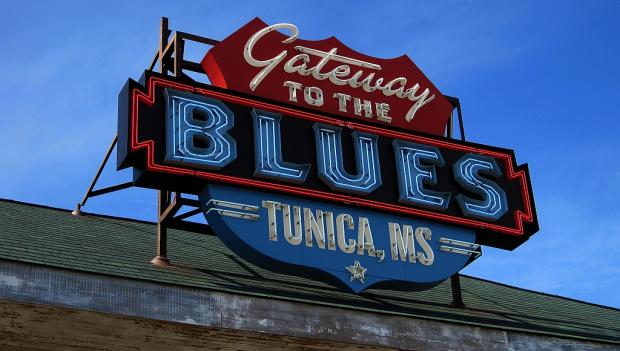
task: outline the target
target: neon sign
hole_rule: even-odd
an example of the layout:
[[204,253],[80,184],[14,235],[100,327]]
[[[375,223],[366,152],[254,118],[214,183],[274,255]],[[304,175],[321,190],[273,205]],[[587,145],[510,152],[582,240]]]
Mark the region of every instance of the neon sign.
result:
[[[119,135],[118,168],[133,167],[135,185],[198,195],[204,214],[212,230],[235,252],[274,271],[315,276],[359,292],[371,286],[397,284],[400,288],[428,286],[451,276],[481,255],[481,244],[513,250],[538,230],[527,165],[518,166],[511,150],[405,131],[395,121],[431,131],[443,122],[441,117],[429,124],[413,124],[444,97],[421,75],[393,74],[382,61],[359,55],[335,42],[298,42],[296,26],[267,26],[255,19],[223,42],[225,48],[246,38],[237,54],[251,69],[234,77],[222,76],[222,81],[242,77],[252,94],[167,76],[147,71],[138,83],[130,79],[119,96]],[[330,86],[368,92],[371,83],[382,96],[393,97],[385,111],[371,118],[344,113],[336,102],[334,114],[320,98]],[[306,91],[307,81],[297,82],[287,75],[274,94],[284,98],[274,99],[258,90],[271,85],[276,70],[330,85]],[[274,30],[281,27],[291,31],[285,40],[271,36],[276,43],[297,44],[295,57],[285,49],[268,59],[258,59],[274,49],[263,46]],[[388,79],[400,82],[400,95],[377,87]],[[428,93],[416,101],[405,94],[424,86]],[[226,50],[217,44],[205,58],[209,61]],[[302,93],[315,107],[301,108],[292,102],[300,102]],[[382,78],[373,73],[371,62],[382,62]],[[344,78],[354,65],[360,73]],[[343,91],[333,93],[338,101]]]

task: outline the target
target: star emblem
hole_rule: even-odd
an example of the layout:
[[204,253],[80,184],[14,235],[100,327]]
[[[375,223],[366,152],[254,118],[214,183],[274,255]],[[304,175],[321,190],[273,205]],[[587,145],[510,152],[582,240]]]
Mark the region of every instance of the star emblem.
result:
[[367,270],[366,268],[362,267],[359,261],[355,260],[353,265],[351,266],[347,266],[345,267],[347,271],[351,273],[351,276],[350,281],[356,280],[360,280],[360,282],[364,285],[365,273]]

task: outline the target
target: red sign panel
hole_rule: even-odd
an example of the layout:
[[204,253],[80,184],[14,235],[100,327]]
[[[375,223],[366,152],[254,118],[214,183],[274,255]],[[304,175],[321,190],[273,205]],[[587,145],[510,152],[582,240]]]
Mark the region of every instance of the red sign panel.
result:
[[361,54],[347,47],[334,37],[316,41],[298,39],[299,31],[295,25],[283,23],[269,26],[257,17],[209,50],[201,63],[213,85],[302,107],[371,123],[442,136],[452,108],[451,104],[411,60],[407,55],[391,59],[381,59]]

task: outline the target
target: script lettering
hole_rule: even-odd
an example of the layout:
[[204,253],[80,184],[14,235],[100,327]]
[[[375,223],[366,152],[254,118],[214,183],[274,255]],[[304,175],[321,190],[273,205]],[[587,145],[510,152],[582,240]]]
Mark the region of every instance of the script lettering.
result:
[[[282,64],[282,69],[288,73],[294,73],[304,76],[310,76],[319,81],[328,80],[333,84],[339,86],[345,85],[368,92],[380,91],[384,96],[394,96],[414,102],[405,116],[405,121],[410,122],[418,110],[432,101],[435,97],[427,87],[423,91],[417,82],[406,89],[408,82],[406,77],[398,77],[388,81],[383,77],[377,76],[377,72],[382,70],[380,65],[337,54],[337,48],[326,51],[296,45],[293,49],[300,53],[292,57]],[[294,24],[280,23],[261,29],[251,36],[245,45],[243,53],[245,61],[253,67],[262,68],[249,83],[250,90],[254,91],[260,84],[289,54],[289,50],[284,50],[269,59],[256,59],[252,53],[254,48],[262,37],[275,30],[285,29],[292,33],[281,43],[290,44],[296,40],[299,32]],[[297,101],[296,93],[299,87],[284,81],[285,86],[289,87],[289,101]],[[346,110],[346,100],[344,95],[338,95],[340,111]],[[381,104],[381,120],[388,122],[386,104]],[[326,72],[321,72],[332,60],[341,64]],[[360,104],[356,114],[360,115],[362,109],[368,111],[365,105]],[[317,63],[309,67],[312,57],[320,58]],[[311,99],[313,105],[319,105],[315,99]],[[364,116],[368,117],[368,113],[364,112]]]

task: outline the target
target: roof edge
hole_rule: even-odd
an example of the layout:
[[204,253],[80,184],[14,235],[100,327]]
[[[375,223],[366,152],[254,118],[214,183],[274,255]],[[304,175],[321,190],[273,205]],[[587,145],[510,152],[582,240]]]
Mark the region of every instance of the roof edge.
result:
[[[586,301],[549,293],[523,288],[508,284],[477,277],[464,274],[460,274],[460,276],[480,281],[514,289],[521,291],[567,300],[573,302],[581,303],[620,312],[620,308],[613,307]],[[10,199],[0,197],[0,202],[5,202],[22,205],[70,213],[73,210],[63,208],[45,205]],[[120,220],[137,223],[156,225],[156,222],[152,221],[142,220],[126,217],[115,216],[89,212],[82,211],[82,215],[86,215],[110,219]]]

